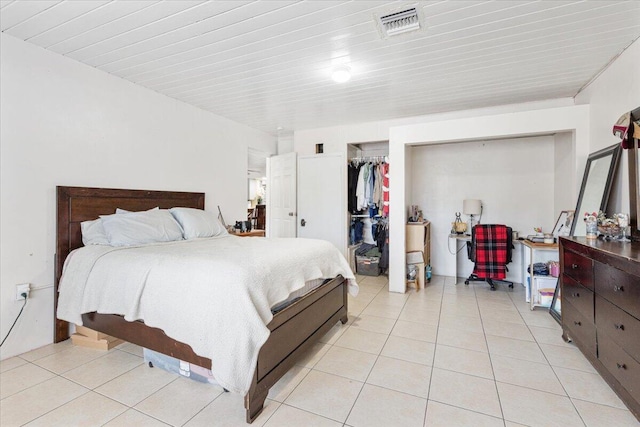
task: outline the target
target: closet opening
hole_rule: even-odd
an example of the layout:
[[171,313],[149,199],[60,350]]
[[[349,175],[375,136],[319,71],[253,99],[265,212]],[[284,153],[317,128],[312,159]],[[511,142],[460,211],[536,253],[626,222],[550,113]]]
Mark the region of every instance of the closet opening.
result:
[[388,275],[389,259],[388,232],[389,208],[389,145],[388,141],[348,144],[347,149],[348,160],[347,164],[348,232],[348,260],[354,273],[366,276]]

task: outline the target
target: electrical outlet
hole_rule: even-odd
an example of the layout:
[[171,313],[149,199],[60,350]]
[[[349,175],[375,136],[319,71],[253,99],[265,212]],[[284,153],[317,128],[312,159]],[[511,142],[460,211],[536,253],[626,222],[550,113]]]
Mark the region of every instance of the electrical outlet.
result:
[[26,299],[21,294],[26,293],[28,298],[30,289],[30,285],[31,284],[27,283],[25,284],[20,284],[16,285],[16,301],[20,301]]

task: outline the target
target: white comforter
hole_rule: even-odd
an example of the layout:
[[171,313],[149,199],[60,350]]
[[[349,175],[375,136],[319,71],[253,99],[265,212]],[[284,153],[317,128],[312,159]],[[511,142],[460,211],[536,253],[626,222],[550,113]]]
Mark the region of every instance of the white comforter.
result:
[[227,389],[244,394],[248,391],[255,367],[259,350],[269,336],[267,325],[272,318],[270,308],[304,285],[305,281],[342,275],[349,280],[349,293],[357,294],[357,284],[346,260],[332,244],[321,240],[240,238],[235,236],[220,237],[122,248],[103,246],[88,246],[72,252],[67,259],[61,280],[57,314],[58,318],[81,325],[81,314],[94,311],[122,315],[129,321],[141,319],[149,326],[161,328],[169,337],[190,345],[195,353],[213,360],[212,370],[218,382]]

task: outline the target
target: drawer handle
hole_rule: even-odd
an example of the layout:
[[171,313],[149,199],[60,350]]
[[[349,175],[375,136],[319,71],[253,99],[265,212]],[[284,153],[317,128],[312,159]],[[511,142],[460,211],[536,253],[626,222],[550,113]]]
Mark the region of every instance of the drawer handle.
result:
[[615,329],[620,330],[624,330],[624,325],[622,324],[614,324]]
[[579,321],[574,321],[574,325],[579,326],[581,326],[581,322]]
[[626,370],[627,366],[626,368],[626,364],[622,363],[624,364],[616,363],[618,369],[624,369]]
[[618,291],[622,292],[624,291],[624,287],[623,286],[619,286],[615,285],[613,286],[614,292],[618,292]]
[[577,293],[573,293],[572,296],[575,297],[580,297],[580,294],[576,292]]
[[572,269],[577,269],[578,267],[578,265],[574,263],[574,264],[571,265]]

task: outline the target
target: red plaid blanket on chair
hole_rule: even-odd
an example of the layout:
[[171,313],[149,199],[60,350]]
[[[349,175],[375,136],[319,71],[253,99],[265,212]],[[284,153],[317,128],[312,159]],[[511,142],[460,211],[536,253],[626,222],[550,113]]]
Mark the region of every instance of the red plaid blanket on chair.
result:
[[500,280],[506,278],[507,246],[508,244],[507,229],[506,225],[477,225],[474,227],[475,241],[475,264],[473,273],[480,278],[487,278]]

